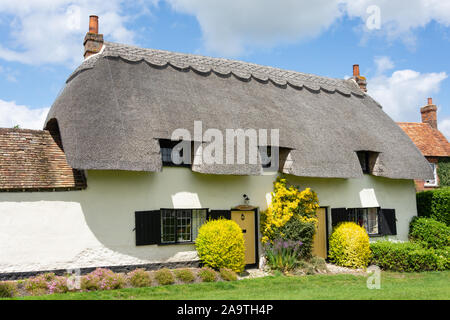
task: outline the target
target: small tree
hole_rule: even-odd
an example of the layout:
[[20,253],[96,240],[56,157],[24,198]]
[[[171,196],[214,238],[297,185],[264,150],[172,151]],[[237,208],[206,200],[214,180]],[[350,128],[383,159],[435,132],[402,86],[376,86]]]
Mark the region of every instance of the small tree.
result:
[[[309,188],[302,191],[296,186],[287,186],[287,180],[282,177],[278,177],[274,184],[274,192],[272,192],[272,201],[267,210],[261,213],[261,232],[263,236],[262,240],[264,243],[271,242],[276,238],[284,236],[282,230],[285,225],[293,218],[305,223],[316,225],[317,221],[316,212],[319,207],[317,194]],[[299,240],[297,239],[289,239],[292,240]]]

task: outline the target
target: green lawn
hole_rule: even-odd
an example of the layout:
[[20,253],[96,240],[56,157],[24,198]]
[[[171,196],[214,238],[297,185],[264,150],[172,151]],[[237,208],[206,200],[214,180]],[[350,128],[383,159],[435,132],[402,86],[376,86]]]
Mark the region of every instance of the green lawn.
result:
[[369,290],[366,286],[366,278],[362,276],[344,275],[319,275],[299,277],[274,276],[263,278],[245,280],[233,282],[201,283],[185,285],[178,285],[132,289],[128,289],[82,293],[57,294],[37,297],[25,297],[25,299],[150,299],[171,299],[175,300],[194,299],[212,300],[217,299],[236,299],[240,300],[255,299],[280,299],[284,300],[295,299],[450,299],[450,271],[444,272],[410,273],[392,273],[382,272],[381,290]]

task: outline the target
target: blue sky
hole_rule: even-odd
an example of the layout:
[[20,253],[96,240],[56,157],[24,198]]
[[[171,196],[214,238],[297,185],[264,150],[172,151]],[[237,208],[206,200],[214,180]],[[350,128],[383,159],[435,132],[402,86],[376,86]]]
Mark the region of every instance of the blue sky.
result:
[[88,27],[88,14],[98,14],[100,19],[100,32],[105,34],[105,40],[133,44],[144,47],[231,58],[298,71],[338,78],[351,77],[353,63],[360,63],[362,75],[368,78],[368,93],[381,103],[388,114],[396,121],[420,121],[419,109],[430,95],[439,108],[438,118],[440,129],[450,138],[450,1],[412,0],[404,8],[404,1],[338,0],[305,1],[301,0],[214,0],[146,0],[134,1],[112,0],[107,3],[99,0],[0,0],[0,127],[10,127],[18,124],[24,128],[41,128],[47,111],[62,88],[67,77],[82,60],[82,41]]

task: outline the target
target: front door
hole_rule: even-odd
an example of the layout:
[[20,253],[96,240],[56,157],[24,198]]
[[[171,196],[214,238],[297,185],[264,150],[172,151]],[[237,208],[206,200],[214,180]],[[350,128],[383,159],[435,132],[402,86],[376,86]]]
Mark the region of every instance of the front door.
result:
[[255,215],[255,211],[231,211],[231,219],[237,223],[241,228],[243,232],[244,237],[245,253],[245,261],[246,265],[256,264],[256,257],[255,228],[255,221],[256,217]]
[[318,223],[316,227],[316,232],[314,236],[313,249],[313,255],[321,257],[325,259],[327,258],[327,243],[326,212],[326,208],[319,208],[317,212]]

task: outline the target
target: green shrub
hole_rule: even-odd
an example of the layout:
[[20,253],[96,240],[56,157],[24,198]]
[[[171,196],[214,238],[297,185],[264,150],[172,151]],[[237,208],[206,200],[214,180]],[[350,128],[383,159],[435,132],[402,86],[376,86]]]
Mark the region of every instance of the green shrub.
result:
[[435,252],[442,261],[443,263],[443,269],[448,270],[450,270],[450,246],[440,249],[436,249]]
[[299,248],[298,257],[301,259],[310,259],[312,255],[313,240],[315,232],[315,224],[312,222],[306,222],[302,221],[294,216],[282,227],[274,231],[275,237],[277,239],[289,240],[299,242],[303,243]]
[[228,268],[236,272],[241,272],[245,266],[245,254],[244,239],[242,231],[235,221],[220,219],[208,221],[200,227],[196,241],[196,248],[200,259],[205,265],[218,270],[221,268]]
[[108,269],[101,268],[97,268],[97,269],[86,275],[81,278],[81,288],[86,291],[107,290],[120,289],[124,287],[126,282],[125,277],[121,274],[115,273]]
[[371,256],[369,238],[367,233],[364,228],[361,227],[355,223],[351,222],[345,222],[338,225],[333,232],[329,241],[329,259],[337,265],[353,268],[366,268],[370,260]]
[[450,187],[447,187],[430,191],[419,192],[416,196],[417,202],[418,216],[423,217],[432,218],[436,220],[444,223],[448,226],[450,226]]
[[17,285],[15,282],[9,281],[2,281],[4,282],[0,282],[0,298],[10,298],[14,297],[17,293]]
[[442,187],[449,187],[450,185],[450,159],[443,160],[439,161],[438,166],[437,173],[439,178],[439,182]]
[[277,239],[272,243],[267,244],[265,248],[265,252],[267,260],[267,265],[273,270],[278,270],[282,272],[288,272],[294,270],[298,266],[299,258],[300,251],[303,244],[299,241],[285,240],[281,239]]
[[160,285],[169,285],[174,283],[175,281],[174,277],[172,273],[169,269],[165,268],[164,268],[155,272],[155,278]]
[[136,269],[128,273],[128,277],[129,281],[132,286],[137,288],[142,287],[147,287],[151,286],[151,277],[149,272],[148,272],[144,269]]
[[190,283],[194,281],[195,280],[195,276],[192,270],[188,269],[176,269],[178,270],[174,270],[175,275],[177,278],[179,280],[185,283]]
[[431,217],[446,224],[448,226],[450,226],[450,187],[434,190],[433,202],[432,207],[432,215]]
[[223,280],[228,281],[236,281],[237,279],[237,274],[233,271],[229,269],[225,268],[221,268],[220,271],[220,276]]
[[203,282],[213,282],[217,280],[217,273],[212,269],[208,267],[204,267],[199,271],[198,275]]
[[424,247],[428,247],[432,248],[439,249],[450,246],[450,228],[444,223],[435,220],[430,218],[414,218],[410,224],[409,237],[411,241],[421,243]]
[[408,242],[400,243],[396,243],[388,241],[379,241],[373,243],[370,245],[372,252],[372,264],[374,264],[385,270],[405,272],[415,272],[439,270],[443,270],[448,262],[443,254],[439,255],[434,251],[436,250],[422,247],[419,243]]

